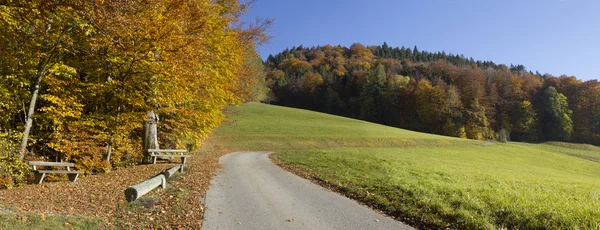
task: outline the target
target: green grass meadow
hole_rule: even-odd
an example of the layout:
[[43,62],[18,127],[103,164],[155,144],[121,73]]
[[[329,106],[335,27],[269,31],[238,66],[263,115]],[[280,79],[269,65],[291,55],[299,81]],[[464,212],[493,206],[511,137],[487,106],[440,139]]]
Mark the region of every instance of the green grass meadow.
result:
[[46,216],[48,217],[32,214],[24,214],[20,215],[12,213],[2,213],[0,216],[0,229],[17,229],[40,230],[74,229],[104,229],[105,224],[104,220],[87,217],[69,216],[55,215],[57,216]]
[[228,108],[228,120],[215,131],[214,137],[225,145],[237,150],[273,151],[275,157],[285,164],[294,166],[345,193],[396,217],[423,228],[482,229],[600,229],[600,147],[565,143],[550,143],[540,144],[487,142],[454,138],[409,131],[346,118],[303,110],[253,103]]

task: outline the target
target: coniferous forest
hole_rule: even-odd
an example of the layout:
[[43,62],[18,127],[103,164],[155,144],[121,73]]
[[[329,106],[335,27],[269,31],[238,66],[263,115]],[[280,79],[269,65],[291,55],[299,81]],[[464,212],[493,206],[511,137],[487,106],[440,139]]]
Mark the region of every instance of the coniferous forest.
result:
[[533,142],[552,141],[566,141],[600,145],[600,83],[596,80],[582,81],[573,76],[556,76],[529,71],[522,65],[512,65],[497,64],[491,61],[481,61],[459,55],[421,51],[416,48],[392,48],[385,43],[380,46],[367,46],[355,42],[350,48],[330,45],[308,48],[299,46],[268,57],[266,61],[267,77],[266,83],[270,90],[269,103],[324,112],[412,130],[472,139],[489,139]]

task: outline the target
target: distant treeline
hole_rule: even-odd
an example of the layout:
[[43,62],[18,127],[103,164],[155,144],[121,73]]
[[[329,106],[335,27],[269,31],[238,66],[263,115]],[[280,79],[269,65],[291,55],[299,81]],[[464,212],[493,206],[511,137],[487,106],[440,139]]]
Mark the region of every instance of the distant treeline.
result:
[[418,131],[476,139],[493,139],[535,142],[544,141],[570,141],[600,145],[600,83],[596,80],[582,81],[572,76],[555,76],[528,71],[523,65],[498,65],[490,61],[477,61],[472,58],[440,52],[434,53],[420,51],[416,48],[392,48],[387,45],[366,47],[357,43],[349,47],[329,46],[306,48],[301,46],[286,50],[266,59],[267,85],[271,90],[270,103],[325,112]]

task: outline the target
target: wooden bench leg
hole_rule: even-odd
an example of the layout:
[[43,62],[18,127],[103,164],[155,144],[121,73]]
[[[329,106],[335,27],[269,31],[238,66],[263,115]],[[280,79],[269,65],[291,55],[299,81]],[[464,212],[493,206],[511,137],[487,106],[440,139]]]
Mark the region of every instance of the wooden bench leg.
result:
[[45,176],[45,173],[34,172],[35,182],[37,184],[41,184]]
[[188,157],[181,157],[181,163],[180,172],[183,172],[185,163],[187,158]]
[[153,158],[153,164],[156,164],[157,158],[155,155]]
[[68,174],[68,177],[70,181],[74,183],[74,181],[75,183],[77,179],[79,174],[77,173],[73,174]]

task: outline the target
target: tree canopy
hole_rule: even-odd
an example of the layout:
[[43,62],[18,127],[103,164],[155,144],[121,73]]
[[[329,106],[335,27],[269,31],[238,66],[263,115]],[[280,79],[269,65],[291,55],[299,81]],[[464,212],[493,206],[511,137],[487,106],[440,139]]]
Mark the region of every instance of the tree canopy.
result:
[[[428,52],[413,48],[392,48],[385,43],[381,46],[365,46],[355,42],[350,48],[341,46],[295,47],[270,56],[266,61],[267,73],[267,84],[271,90],[270,102],[277,104],[326,112],[408,129],[452,136],[476,139],[492,139],[501,137],[519,141],[572,141],[600,145],[600,84],[597,80],[583,81],[571,76],[564,75],[559,77],[527,71],[524,65],[504,65],[443,52]],[[325,79],[322,84],[304,85],[300,83],[317,74]]]
[[105,171],[111,168],[140,163],[142,156],[141,138],[147,110],[156,111],[160,118],[159,139],[165,147],[197,147],[223,119],[221,111],[224,106],[258,98],[267,93],[265,87],[259,88],[265,76],[255,51],[256,45],[269,38],[264,32],[270,21],[262,21],[252,24],[244,24],[240,18],[249,6],[234,0],[211,1],[207,0],[143,0],[89,1],[36,0],[32,1],[12,1],[0,4],[0,73],[0,131],[8,141],[21,141],[30,153],[26,158],[46,158],[52,160],[72,161],[88,172]]

